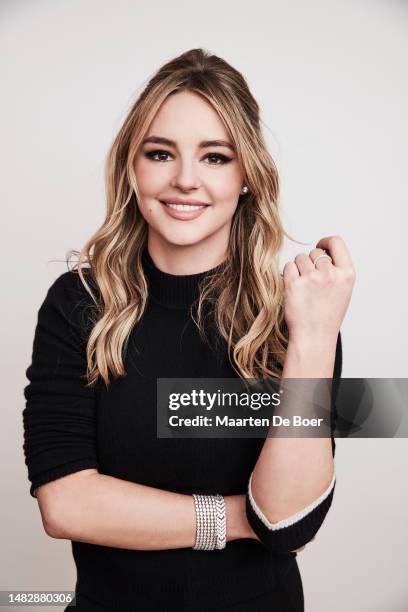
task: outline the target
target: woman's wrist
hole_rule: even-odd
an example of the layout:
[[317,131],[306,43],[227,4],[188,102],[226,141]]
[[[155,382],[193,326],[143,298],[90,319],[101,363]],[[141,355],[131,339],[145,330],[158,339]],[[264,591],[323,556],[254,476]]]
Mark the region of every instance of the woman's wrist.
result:
[[282,378],[331,378],[333,371],[335,359],[337,341],[337,337],[325,335],[313,338],[306,336],[299,336],[289,339],[282,376]]
[[227,542],[233,540],[245,538],[254,539],[258,539],[256,535],[249,524],[246,513],[246,504],[245,495],[224,496],[225,497],[227,532],[226,538]]
[[336,348],[339,331],[333,331],[329,333],[324,333],[296,332],[290,332],[289,337],[289,344],[287,345],[306,352],[313,351],[326,350]]

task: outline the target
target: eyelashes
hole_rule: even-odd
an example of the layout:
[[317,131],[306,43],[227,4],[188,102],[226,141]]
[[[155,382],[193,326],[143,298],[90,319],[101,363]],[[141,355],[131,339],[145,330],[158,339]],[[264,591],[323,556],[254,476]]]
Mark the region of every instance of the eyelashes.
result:
[[[230,157],[217,153],[210,153],[205,156],[204,160],[208,158],[215,159],[219,160],[215,163],[210,163],[207,165],[212,165],[214,166],[219,165],[223,165],[232,161]],[[172,155],[168,151],[162,150],[152,150],[154,151],[144,152],[145,157],[153,161],[165,162],[169,160],[163,159],[157,159],[157,155]]]

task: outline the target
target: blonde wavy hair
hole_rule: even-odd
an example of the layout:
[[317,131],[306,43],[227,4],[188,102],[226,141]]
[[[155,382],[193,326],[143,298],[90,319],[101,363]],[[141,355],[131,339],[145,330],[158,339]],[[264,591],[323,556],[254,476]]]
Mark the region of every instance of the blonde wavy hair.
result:
[[[293,240],[283,229],[278,207],[279,185],[277,168],[267,149],[261,130],[259,108],[249,89],[245,78],[225,61],[203,49],[192,49],[164,64],[150,80],[131,108],[111,147],[106,162],[106,184],[107,206],[106,216],[102,224],[80,251],[70,250],[66,256],[68,267],[73,254],[78,258],[71,271],[76,270],[93,301],[92,327],[87,342],[87,382],[92,386],[100,377],[108,387],[110,373],[116,378],[125,376],[124,359],[131,331],[144,312],[149,294],[141,257],[147,243],[148,225],[138,208],[138,189],[134,168],[135,156],[157,111],[168,96],[184,90],[195,92],[204,97],[215,109],[232,138],[249,193],[241,197],[232,220],[227,259],[217,270],[216,274],[207,275],[201,285],[198,298],[191,306],[190,313],[200,332],[201,337],[205,339],[204,304],[211,305],[215,329],[227,344],[230,363],[241,379],[281,376],[288,340],[288,333],[283,314],[284,287],[278,264],[284,235]],[[83,272],[87,268],[91,278]]]

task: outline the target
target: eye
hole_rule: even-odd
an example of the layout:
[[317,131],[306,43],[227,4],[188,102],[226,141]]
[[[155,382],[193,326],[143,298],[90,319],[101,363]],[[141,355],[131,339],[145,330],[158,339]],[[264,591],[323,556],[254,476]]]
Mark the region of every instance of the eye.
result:
[[157,159],[156,156],[159,155],[170,155],[167,151],[163,150],[154,150],[152,151],[146,152],[145,155],[146,157],[155,161],[158,161],[163,162],[168,161],[165,159]]
[[215,159],[219,160],[215,163],[210,163],[210,165],[220,165],[225,164],[231,161],[232,160],[228,157],[217,153],[211,153],[206,156],[206,159]]

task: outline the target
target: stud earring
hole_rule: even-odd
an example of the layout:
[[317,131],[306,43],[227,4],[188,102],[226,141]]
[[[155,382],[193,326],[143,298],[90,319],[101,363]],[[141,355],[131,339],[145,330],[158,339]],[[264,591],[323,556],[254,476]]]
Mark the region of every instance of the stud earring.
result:
[[241,194],[246,194],[248,191],[248,187],[246,186],[244,186],[241,191]]

